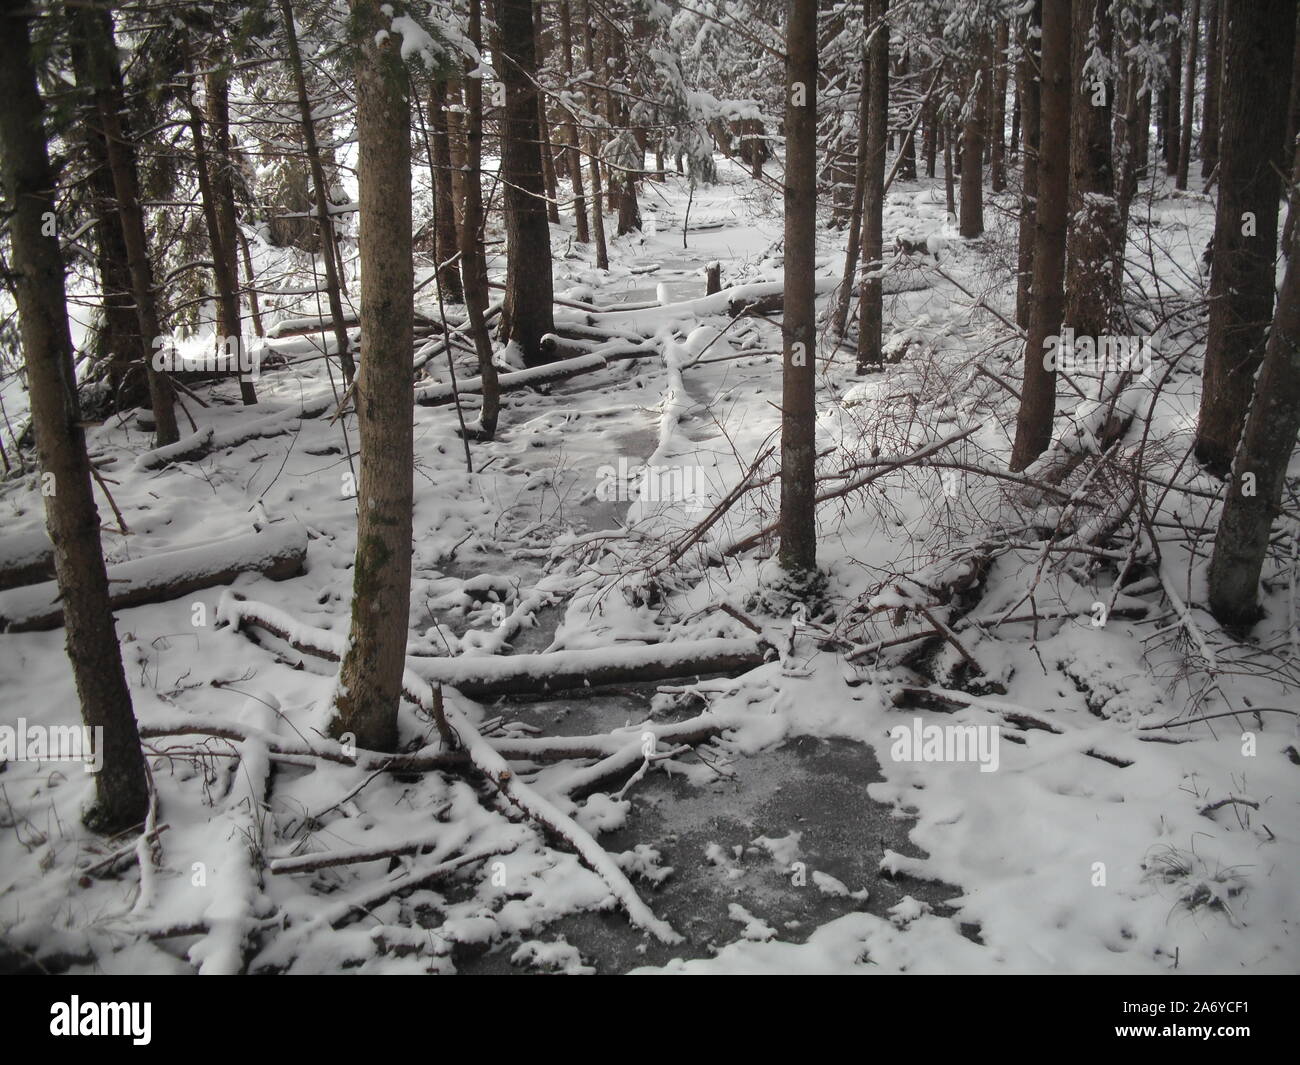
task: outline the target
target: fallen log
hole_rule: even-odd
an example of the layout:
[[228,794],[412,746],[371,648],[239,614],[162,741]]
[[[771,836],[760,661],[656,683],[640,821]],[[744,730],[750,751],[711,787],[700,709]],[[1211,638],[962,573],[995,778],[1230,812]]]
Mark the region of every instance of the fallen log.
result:
[[47,534],[41,530],[30,533],[7,537],[0,544],[0,591],[48,580],[54,576],[54,551]]
[[[200,916],[208,930],[186,953],[201,975],[235,975],[244,969],[248,950],[259,924],[256,914],[266,912],[259,868],[264,847],[266,819],[262,815],[270,795],[272,770],[269,747],[254,736],[236,745],[240,764],[212,826],[216,830],[210,843],[212,890],[205,895],[210,900]],[[274,736],[280,715],[278,701],[267,692],[267,697],[249,696],[238,716],[258,734]]]
[[609,361],[660,357],[661,350],[651,343],[614,340],[601,341],[569,338],[553,334],[545,334],[539,343],[543,351],[552,356],[566,359],[595,354]]
[[[298,764],[310,764],[313,758],[372,771],[401,773],[464,769],[468,758],[459,750],[447,751],[438,743],[408,753],[390,754],[362,749],[345,751],[341,745],[326,743],[314,746],[303,741],[277,736],[263,729],[213,719],[180,717],[142,725],[139,731],[143,741],[199,736],[225,740],[235,745],[255,741],[262,744],[273,759],[292,759]],[[693,746],[722,733],[729,725],[722,717],[710,711],[677,723],[663,724],[649,722],[629,726],[606,734],[546,737],[503,737],[490,739],[495,750],[510,761],[540,763],[573,760],[603,760],[623,753],[634,740],[639,750],[646,733],[653,734],[656,744]],[[413,676],[407,694],[415,703],[426,699],[428,687]],[[171,747],[149,748],[150,756],[166,757],[175,752]]]
[[[606,368],[607,362],[603,356],[589,353],[580,356],[500,375],[498,381],[500,392],[507,392],[557,382]],[[476,377],[458,381],[454,389],[450,383],[441,383],[420,387],[416,392],[414,401],[423,406],[445,405],[454,402],[457,395],[476,394],[482,392],[482,377]]]
[[[644,903],[617,864],[590,834],[560,809],[518,779],[510,767],[502,750],[495,748],[454,705],[447,705],[436,682],[430,684],[407,667],[401,683],[405,692],[429,712],[446,720],[470,764],[497,788],[503,797],[552,834],[563,839],[575,849],[581,861],[603,880],[632,923],[667,944],[681,942],[682,937]],[[311,626],[300,625],[284,612],[253,603],[230,596],[223,598],[220,614],[226,620],[274,626],[287,638],[305,647],[312,647],[334,659],[340,658],[345,640],[342,636]],[[618,742],[624,751],[629,745],[625,738]],[[527,657],[540,659],[552,656],[540,655]],[[659,647],[634,649],[658,651]],[[706,643],[735,641],[701,641]]]
[[[582,862],[602,879],[633,925],[653,935],[663,944],[682,943],[683,937],[646,905],[612,857],[575,821],[516,777],[503,757],[477,731],[464,715],[450,705],[444,710],[472,764],[498,789],[502,796],[532,819],[573,847]],[[441,695],[435,691],[434,698],[441,702]]]
[[[531,694],[749,670],[765,663],[775,648],[759,638],[712,638],[652,645],[507,656],[460,656],[452,658],[407,657],[407,669],[424,683],[453,687],[468,697],[481,700],[507,695]],[[306,626],[279,609],[227,594],[218,609],[218,619],[237,628],[258,628],[280,639],[300,652],[335,662],[341,658],[342,636]],[[525,741],[502,743],[503,751],[512,744],[518,752],[527,748]],[[573,757],[603,757],[613,751],[605,750],[590,756],[575,751]],[[562,741],[550,740],[549,747]]]
[[[625,328],[654,332],[667,324],[685,319],[693,321],[699,317],[724,316],[736,317],[738,312],[751,305],[780,310],[785,283],[778,281],[733,286],[714,294],[668,304],[656,304],[643,308],[611,308],[589,324],[603,326],[607,323],[615,323]],[[839,285],[839,278],[829,276],[820,276],[814,279],[816,295],[827,295]]]
[[136,459],[135,468],[142,471],[157,469],[176,462],[197,460],[212,452],[235,446],[253,439],[278,436],[286,432],[299,421],[320,416],[334,404],[333,397],[319,397],[305,402],[299,407],[287,409],[252,421],[244,421],[221,430],[211,426],[206,426],[172,444],[146,451]]
[[576,688],[595,687],[746,670],[762,665],[773,648],[758,638],[713,638],[702,640],[594,650],[570,650],[531,655],[409,659],[409,667],[429,683],[448,685],[475,699],[543,693]]
[[[1024,471],[1026,476],[1049,486],[1059,486],[1091,455],[1104,455],[1127,434],[1136,416],[1140,390],[1130,387],[1134,376],[1130,371],[1113,375],[1109,383],[1108,394],[1101,400],[1087,405],[1087,409],[1063,432],[1056,442]],[[1045,493],[1034,487],[1020,493],[1020,501],[1027,505],[1041,505],[1045,499]]]
[[[117,609],[172,600],[203,589],[232,583],[241,573],[256,572],[275,580],[285,580],[301,572],[307,549],[307,533],[300,524],[287,525],[208,544],[108,566],[110,608]],[[63,625],[63,614],[57,582],[52,581],[0,592],[0,631],[14,632],[47,631]]]

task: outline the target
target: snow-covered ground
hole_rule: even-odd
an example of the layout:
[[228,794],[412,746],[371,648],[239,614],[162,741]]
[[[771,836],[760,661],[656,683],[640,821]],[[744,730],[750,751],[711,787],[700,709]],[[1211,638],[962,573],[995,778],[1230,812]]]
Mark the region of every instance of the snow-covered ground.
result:
[[[281,618],[291,638],[330,647],[346,637],[355,543],[351,417],[333,420],[335,390],[315,334],[266,342],[285,363],[261,374],[258,407],[242,408],[233,382],[201,388],[194,421],[235,442],[250,422],[288,412],[265,434],[159,469],[133,415],[91,429],[88,442],[128,531],[100,499],[109,564],[300,526],[309,538],[305,573],[285,582],[244,575],[233,587],[118,612],[118,633],[159,800],[155,853],[117,854],[79,826],[93,781],[79,766],[9,762],[0,774],[0,944],[46,968],[106,971],[450,971],[490,959],[541,969],[666,971],[1045,972],[1272,972],[1300,965],[1296,570],[1270,576],[1268,614],[1249,646],[1232,642],[1197,608],[1217,485],[1189,463],[1205,323],[1191,309],[1155,330],[1160,364],[1133,396],[1142,422],[1078,497],[1047,507],[1004,478],[1022,343],[1013,332],[1014,195],[991,204],[986,237],[966,244],[946,225],[941,181],[898,182],[889,193],[885,231],[929,237],[939,255],[896,258],[885,276],[886,328],[897,363],[858,379],[851,348],[823,329],[819,351],[819,466],[827,492],[935,441],[947,466],[901,465],[818,512],[827,591],[817,603],[773,603],[771,538],[732,556],[726,550],[775,521],[779,491],[772,457],[750,469],[779,440],[780,319],[730,318],[723,294],[703,301],[705,265],[720,261],[726,286],[782,280],[780,196],[721,159],[722,184],[690,193],[682,178],[643,183],[644,234],[613,240],[606,273],[565,226],[553,229],[557,296],[602,306],[601,327],[651,341],[654,353],[543,389],[505,395],[497,441],[463,447],[453,406],[418,406],[410,654],[416,674],[429,658],[628,648],[652,657],[672,642],[765,637],[779,652],[743,675],[528,703],[476,703],[448,689],[448,712],[517,752],[540,735],[598,735],[627,726],[612,752],[704,711],[724,733],[709,746],[646,763],[647,777],[573,799],[590,758],[512,766],[535,795],[609,847],[645,904],[686,939],[644,937],[619,907],[609,880],[473,777],[452,771],[396,773],[302,755],[320,749],[335,666],[259,629],[221,624],[243,612]],[[1209,200],[1157,190],[1135,209],[1131,252],[1143,301],[1201,298],[1201,252],[1214,226]],[[80,722],[61,631],[0,635],[0,699],[5,719],[60,726]],[[900,759],[896,730],[995,725],[996,765]],[[1142,533],[1160,554],[1113,588],[1133,532],[1086,539],[1091,513],[1116,513],[1135,483],[1155,511]],[[44,526],[35,476],[3,484],[4,538],[32,536]],[[818,230],[821,307],[829,309],[843,264],[843,231]],[[424,708],[403,703],[402,739],[411,749],[436,750],[438,729]],[[745,475],[759,483],[693,544],[686,537]],[[972,580],[973,610],[927,606],[932,589]],[[1091,410],[1095,381],[1062,398],[1058,433]],[[312,868],[312,854],[401,848],[377,860]],[[692,894],[671,894],[677,881],[717,903],[717,917],[686,925]],[[1082,545],[1074,555],[1048,549],[1033,530],[1047,523]],[[792,753],[803,745],[843,757],[821,773]],[[668,488],[635,499],[647,464]],[[3,392],[9,419],[26,410],[13,378]],[[901,637],[951,623],[949,639],[903,642]],[[274,317],[320,314],[301,300],[284,300]],[[226,723],[245,739],[181,732]],[[604,912],[598,937],[580,922]]]

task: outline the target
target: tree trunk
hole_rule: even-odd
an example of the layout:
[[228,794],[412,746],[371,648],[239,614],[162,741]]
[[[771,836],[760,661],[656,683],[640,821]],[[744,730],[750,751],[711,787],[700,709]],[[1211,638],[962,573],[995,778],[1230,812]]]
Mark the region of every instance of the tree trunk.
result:
[[1278,207],[1281,185],[1277,170],[1277,154],[1283,139],[1295,26],[1295,0],[1260,0],[1232,7],[1230,29],[1225,39],[1218,193],[1208,331],[1203,371],[1203,384],[1195,449],[1197,458],[1212,472],[1222,476],[1230,470],[1263,354],[1266,327],[1273,309]]
[[1278,516],[1287,469],[1300,429],[1300,243],[1293,241],[1257,387],[1235,461],[1209,567],[1209,606],[1222,624],[1249,627],[1260,616],[1257,601],[1259,582],[1274,520]]
[[[485,316],[490,301],[482,232],[483,220],[482,190],[480,177],[483,131],[482,87],[479,79],[466,76],[464,80],[465,114],[464,159],[459,169],[462,180],[459,241],[464,296],[482,382],[482,403],[479,420],[479,437],[489,440],[494,438],[499,416],[499,392],[497,371],[493,359],[493,351]],[[480,0],[469,0],[467,36],[476,49],[481,50],[482,41]],[[464,64],[467,76],[473,69],[475,64],[467,59]]]
[[429,106],[429,135],[433,158],[435,253],[440,266],[438,283],[445,298],[454,302],[463,302],[464,294],[460,272],[452,261],[459,247],[452,183],[451,160],[446,102],[448,82],[441,79],[433,83]]
[[123,125],[124,98],[111,17],[107,10],[86,8],[76,11],[78,33],[86,48],[87,72],[107,152],[125,248],[142,347],[146,349],[146,369],[155,424],[155,444],[162,447],[179,439],[172,385],[166,375],[153,369],[152,352],[161,335],[153,275],[140,196],[137,163],[134,147]]
[[517,345],[528,367],[547,361],[540,344],[543,335],[554,330],[551,252],[538,123],[538,100],[534,18],[531,0],[497,0],[495,7],[498,26],[497,68],[505,88],[505,106],[502,121],[502,150],[501,171],[506,220],[507,258],[507,286],[502,318],[502,337]]
[[1013,102],[1009,148],[1010,155],[1014,157],[1019,153],[1020,147],[1021,119],[1022,112],[1021,93],[1018,77],[1013,92]]
[[927,178],[932,179],[936,176],[938,138],[939,134],[939,124],[937,120],[937,103],[932,99],[925,104],[924,135],[924,142],[925,169]]
[[1167,15],[1176,27],[1171,39],[1169,57],[1169,76],[1166,99],[1166,107],[1163,117],[1163,147],[1167,173],[1172,177],[1177,174],[1181,123],[1181,89],[1183,62],[1183,0],[1166,0]]
[[787,28],[786,89],[785,258],[785,312],[783,326],[784,356],[782,411],[780,532],[779,564],[792,578],[804,578],[816,571],[815,474],[815,342],[816,338],[815,271],[817,144],[817,0],[791,0]]
[[[237,253],[239,234],[235,207],[232,175],[234,166],[231,148],[227,74],[218,67],[205,75],[207,122],[213,134],[208,156],[211,163],[211,185],[216,208],[216,221],[232,291],[233,303],[231,312],[225,312],[234,330],[226,335],[239,336],[241,398],[245,404],[255,404],[257,400],[255,383],[242,372],[243,334],[239,295],[239,277]],[[251,290],[255,282],[249,269],[249,286]],[[252,302],[256,302],[256,293],[251,293]]]
[[264,336],[265,332],[261,317],[258,294],[256,288],[256,278],[247,239],[236,225],[234,232],[240,248],[247,281],[250,309],[255,335],[260,338]]
[[1300,4],[1297,4],[1297,23],[1293,35],[1294,45],[1292,65],[1290,99],[1286,132],[1282,145],[1280,164],[1284,173],[1288,172],[1288,168],[1295,153],[1297,134],[1300,130]]
[[217,294],[217,310],[216,341],[218,359],[232,359],[234,371],[238,374],[243,401],[246,405],[258,402],[251,380],[244,376],[242,321],[238,297],[238,279],[231,247],[226,242],[228,237],[233,242],[232,226],[223,226],[212,177],[214,166],[209,154],[204,129],[203,115],[193,98],[194,72],[188,51],[186,61],[188,82],[184,91],[184,101],[188,110],[200,199],[208,235],[213,264],[212,272]]
[[[1122,94],[1118,97],[1113,126],[1113,153],[1115,160],[1115,192],[1118,208],[1120,233],[1126,233],[1132,202],[1138,190],[1140,177],[1145,174],[1149,143],[1151,92],[1143,87],[1144,76],[1135,60],[1126,58],[1122,64]],[[1120,43],[1120,51],[1127,53],[1140,46],[1146,35],[1145,28],[1129,25]],[[1116,292],[1122,288],[1124,262],[1121,257],[1114,264]]]
[[[586,213],[585,191],[583,184],[581,155],[579,150],[577,130],[573,114],[566,110],[562,134],[568,158],[568,170],[573,189],[576,238],[579,243],[589,243],[590,237]],[[560,7],[561,29],[561,41],[566,90],[572,91],[573,68],[570,0],[563,0]]]
[[1202,115],[1202,128],[1200,145],[1203,177],[1208,177],[1213,171],[1218,162],[1220,109],[1219,105],[1222,75],[1222,45],[1223,23],[1226,16],[1227,0],[1208,0],[1208,10],[1206,24],[1206,53],[1205,86]]
[[1024,144],[1022,175],[1021,213],[1018,239],[1016,321],[1023,329],[1029,326],[1038,183],[1041,85],[1039,66],[1039,43],[1038,30],[1041,25],[1042,0],[1036,0],[1029,14],[1028,28],[1022,37],[1022,55],[1017,67],[1017,84],[1023,112],[1022,125]]
[[[150,354],[140,336],[125,242],[123,236],[106,142],[99,121],[87,120],[82,123],[83,141],[89,162],[88,184],[91,208],[96,218],[97,255],[96,259],[102,310],[102,323],[97,353],[108,361],[107,379],[113,396],[112,410],[123,410],[149,401],[146,368]],[[88,84],[85,50],[74,40],[72,50],[77,85]]]
[[992,106],[990,118],[991,136],[991,188],[994,193],[1003,192],[1006,187],[1005,160],[1005,132],[1008,49],[1009,45],[1009,24],[1004,18],[997,23],[993,60]]
[[316,139],[313,112],[298,44],[290,0],[280,0],[280,8],[285,30],[288,56],[295,83],[302,131],[315,197],[316,215],[320,231],[328,301],[341,366],[345,382],[352,383],[355,372],[342,304],[336,244],[329,209],[328,189]]
[[359,747],[394,752],[398,742],[397,720],[409,623],[413,490],[413,288],[410,161],[410,117],[405,70],[391,33],[376,43],[376,31],[389,28],[376,0],[351,0],[351,10],[360,41],[356,70],[361,277],[362,374],[355,388],[360,447],[357,545],[349,642],[340,673],[331,732],[336,739],[351,733]]
[[[974,238],[984,233],[983,210],[983,171],[984,131],[987,120],[985,109],[987,94],[986,72],[973,58],[970,89],[961,141],[961,184],[960,191],[961,207],[959,233],[964,238]],[[972,48],[980,55],[986,50],[982,37]]]
[[883,212],[889,77],[889,28],[886,22],[887,0],[863,0],[870,13],[866,23],[873,28],[869,46],[868,94],[869,107],[863,206],[861,268],[864,272],[860,287],[860,307],[856,365],[857,374],[862,374],[883,366],[883,283],[878,274],[883,264]]
[[1064,302],[1063,281],[1068,207],[1070,118],[1073,81],[1071,74],[1071,19],[1068,4],[1047,1],[1042,10],[1039,156],[1032,291],[1021,400],[1010,469],[1019,473],[1050,445],[1055,407],[1056,371],[1045,366],[1046,339],[1060,334]]
[[[537,91],[537,97],[539,140],[546,200],[546,210],[549,223],[559,226],[560,222],[558,207],[558,187],[549,120],[547,113],[547,98],[545,92]],[[536,66],[539,71],[545,67],[546,57],[545,18],[541,0],[534,0],[534,22],[536,30],[535,44]]]
[[[905,129],[903,134],[903,142],[900,148],[902,159],[898,172],[901,180],[917,180],[917,162],[916,139],[915,135],[907,136]],[[910,52],[905,47],[900,62],[900,75],[903,84],[907,84],[907,79],[910,72]]]
[[85,726],[96,730],[94,748],[103,758],[102,770],[95,775],[96,801],[84,814],[87,826],[113,834],[143,822],[149,805],[143,756],[108,599],[108,585],[99,536],[99,523],[77,399],[61,249],[57,234],[45,227],[47,218],[56,218],[55,175],[48,158],[27,19],[9,12],[0,41],[0,144],[17,301],[40,470],[50,490],[43,493],[57,579],[67,621],[66,644]]
[[857,145],[853,195],[849,220],[842,284],[838,294],[833,320],[833,329],[836,336],[842,338],[846,331],[862,243],[862,216],[867,176],[870,102],[870,58],[869,41],[864,41],[861,69],[862,88],[859,95]]
[[[599,159],[600,145],[594,125],[588,133],[588,152],[590,163],[591,195],[590,203],[592,236],[596,246],[596,268],[602,270],[608,270],[609,266],[603,215],[602,185]],[[583,7],[584,45],[584,65],[588,71],[594,71],[594,43],[591,22],[592,11],[590,0],[585,0]],[[589,109],[594,115],[599,113],[594,92],[589,92]]]
[[953,146],[954,128],[951,122],[945,116],[943,125],[945,180],[945,192],[946,214],[950,224],[955,224],[957,220],[956,213],[955,188],[954,184],[955,164]]
[[1198,54],[1200,14],[1200,0],[1191,0],[1190,12],[1187,20],[1188,52],[1182,92],[1184,106],[1183,111],[1176,182],[1176,188],[1183,191],[1187,188],[1191,151],[1192,132],[1195,107],[1195,82]]
[[1074,328],[1078,336],[1095,339],[1115,333],[1119,303],[1118,278],[1114,265],[1122,260],[1124,235],[1121,229],[1118,205],[1114,197],[1111,131],[1114,83],[1087,66],[1094,53],[1089,42],[1095,39],[1101,56],[1109,56],[1112,39],[1110,0],[1081,0],[1073,6],[1072,63],[1077,106],[1071,108],[1069,209],[1072,224],[1067,245],[1065,323]]

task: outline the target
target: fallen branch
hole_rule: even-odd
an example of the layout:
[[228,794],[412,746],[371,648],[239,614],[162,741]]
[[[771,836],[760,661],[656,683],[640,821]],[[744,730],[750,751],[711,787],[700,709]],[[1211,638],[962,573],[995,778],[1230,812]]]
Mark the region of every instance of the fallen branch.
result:
[[[744,671],[763,664],[773,649],[763,639],[710,639],[592,650],[573,650],[510,656],[460,656],[451,658],[407,657],[407,669],[426,683],[454,687],[469,698],[484,699],[507,695],[538,694],[568,689],[661,680],[677,677]],[[299,652],[334,661],[341,660],[342,636],[306,626],[274,607],[226,595],[219,609],[219,619],[236,627],[257,627],[280,639]]]
[[[481,773],[497,787],[503,797],[546,828],[572,845],[582,861],[603,880],[635,926],[649,932],[666,945],[682,942],[682,938],[670,925],[658,918],[642,900],[615,861],[582,827],[515,777],[504,758],[481,736],[469,721],[452,706],[446,706],[445,710],[449,723],[455,730],[470,760]],[[441,692],[434,691],[433,700],[441,701]]]
[[[242,573],[255,572],[275,580],[285,580],[300,573],[307,553],[307,532],[301,525],[288,524],[253,534],[108,566],[110,608],[117,609],[172,600],[202,589],[230,584]],[[0,631],[16,632],[43,631],[58,628],[64,621],[58,585],[52,581],[0,592]]]
[[[850,494],[893,471],[911,464],[919,463],[939,451],[966,438],[982,428],[982,422],[967,429],[926,445],[905,456],[875,460],[870,464],[877,467],[873,471],[838,488],[825,490],[815,497],[815,502],[819,503]],[[779,528],[779,522],[774,522],[733,544],[723,552],[728,557],[741,553],[757,545]]]
[[29,585],[51,579],[54,575],[54,549],[45,530],[39,530],[31,533],[7,537],[0,544],[0,590]]
[[[588,354],[499,375],[498,380],[500,392],[506,392],[558,382],[606,368],[607,360],[600,355]],[[475,377],[458,382],[455,390],[449,382],[424,386],[416,390],[415,402],[424,406],[446,405],[455,401],[457,395],[476,394],[482,392],[482,377]]]
[[334,397],[318,398],[303,403],[300,408],[293,408],[251,421],[247,421],[220,431],[211,426],[207,426],[172,444],[146,451],[137,458],[134,468],[144,471],[162,468],[172,463],[184,461],[194,461],[212,452],[235,446],[253,439],[278,436],[286,432],[299,421],[317,417],[334,405]]

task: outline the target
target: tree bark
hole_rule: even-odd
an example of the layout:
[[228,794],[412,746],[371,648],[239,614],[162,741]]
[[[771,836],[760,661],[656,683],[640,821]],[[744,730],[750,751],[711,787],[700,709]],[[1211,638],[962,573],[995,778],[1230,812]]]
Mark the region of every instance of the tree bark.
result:
[[452,182],[448,118],[446,103],[448,84],[444,78],[433,83],[429,105],[429,131],[433,159],[435,252],[440,266],[438,283],[445,298],[453,302],[463,302],[464,294],[460,272],[453,260],[459,246]]
[[833,329],[837,337],[843,337],[846,329],[862,243],[862,216],[867,176],[867,160],[870,119],[870,42],[868,38],[863,44],[858,114],[857,153],[854,178],[853,197],[849,219],[842,284],[837,299],[833,320]]
[[1284,133],[1295,27],[1295,0],[1257,0],[1251,4],[1233,5],[1225,41],[1218,194],[1208,330],[1195,452],[1198,459],[1213,473],[1227,475],[1241,434],[1264,349],[1265,331],[1273,309],[1278,206],[1281,190],[1277,157]]
[[78,33],[86,49],[88,82],[94,98],[96,114],[104,138],[127,258],[141,344],[145,351],[145,365],[155,423],[155,442],[159,447],[175,442],[179,436],[174,407],[174,395],[170,380],[152,366],[152,351],[161,336],[156,294],[140,195],[136,155],[122,118],[125,106],[111,16],[105,9],[81,8],[76,13]]
[[349,643],[340,672],[330,733],[337,738],[352,733],[358,746],[380,751],[395,751],[398,740],[397,718],[409,623],[413,490],[413,288],[410,163],[410,114],[405,71],[392,33],[375,42],[376,31],[389,28],[376,0],[350,0],[360,42],[356,71],[361,275],[362,373],[355,389],[360,445],[357,546]]
[[1300,429],[1300,241],[1293,241],[1257,387],[1236,457],[1209,567],[1209,606],[1222,624],[1247,628],[1257,620],[1259,582],[1274,520],[1278,516],[1287,469]]
[[1294,44],[1292,66],[1290,99],[1285,137],[1282,144],[1280,156],[1280,166],[1285,173],[1295,153],[1297,136],[1300,131],[1300,4],[1297,4],[1297,22],[1293,36]]
[[[118,211],[107,145],[99,122],[89,118],[83,122],[83,143],[88,157],[88,188],[91,209],[96,216],[97,265],[102,318],[97,353],[108,361],[108,381],[113,397],[112,409],[121,410],[148,402],[148,381],[145,373],[150,353],[139,332],[127,252]],[[77,85],[90,84],[85,47],[74,38],[71,51]]]
[[1169,57],[1169,73],[1166,97],[1166,106],[1163,117],[1163,149],[1167,172],[1171,177],[1177,174],[1181,121],[1181,91],[1183,60],[1183,0],[1166,0],[1166,12],[1176,27],[1171,39]]
[[1006,146],[1005,132],[1008,51],[1009,43],[1009,23],[1003,18],[997,25],[993,58],[992,106],[990,118],[991,138],[991,188],[994,193],[1003,192],[1006,187],[1005,158]]
[[[216,208],[218,230],[232,287],[233,303],[231,309],[223,312],[235,330],[228,335],[238,335],[242,367],[243,342],[242,319],[239,297],[238,244],[239,234],[234,196],[233,179],[234,162],[231,147],[227,72],[219,66],[205,75],[206,120],[212,134],[209,156],[211,167],[211,186]],[[246,404],[257,404],[255,383],[240,371],[241,400]],[[250,269],[249,274],[250,291],[255,283]],[[251,292],[251,299],[255,306],[257,293]]]
[[860,305],[856,365],[857,374],[863,374],[883,365],[883,281],[877,275],[883,264],[883,210],[886,155],[886,132],[888,123],[889,29],[886,20],[887,0],[863,0],[870,13],[866,22],[872,29],[869,50],[868,80],[865,87],[869,95],[868,128],[863,202],[861,268],[864,272],[860,287]]
[[[202,208],[208,233],[213,265],[212,270],[214,283],[217,290],[217,345],[219,358],[229,357],[233,362],[232,368],[239,378],[242,401],[247,405],[257,404],[253,381],[244,375],[242,319],[238,295],[238,278],[234,253],[233,217],[222,220],[223,209],[218,202],[213,175],[218,166],[210,156],[204,130],[204,117],[193,97],[195,75],[188,51],[186,57],[188,84],[185,90],[185,103],[188,111],[195,156],[195,165]],[[233,216],[233,198],[228,212]]]
[[[547,107],[547,95],[539,90],[537,96],[539,139],[548,219],[551,224],[559,225],[557,177]],[[536,62],[539,71],[545,68],[546,60],[545,16],[542,0],[534,0],[534,10]]]
[[[482,85],[479,79],[466,76],[464,80],[465,118],[463,157],[454,170],[460,176],[458,237],[461,254],[462,288],[479,366],[480,378],[483,383],[478,432],[481,439],[493,440],[497,427],[499,412],[499,391],[492,344],[486,320],[489,292],[482,233],[483,211],[480,171],[481,167],[483,130]],[[481,51],[481,0],[468,0],[467,38]],[[471,60],[465,59],[465,69],[467,76],[475,66]]]
[[[590,234],[586,213],[586,204],[582,173],[582,163],[576,126],[572,112],[566,110],[562,133],[568,159],[568,170],[573,189],[576,238],[579,243],[590,243]],[[560,8],[561,30],[561,43],[566,91],[573,91],[572,82],[574,72],[572,55],[573,47],[570,5],[570,0],[562,0]]]
[[554,330],[551,250],[539,136],[537,74],[533,9],[532,0],[497,0],[495,7],[498,26],[497,68],[505,88],[505,105],[502,123],[502,152],[501,171],[505,206],[507,250],[507,286],[501,326],[503,338],[516,344],[529,367],[547,360],[540,344],[542,336]]
[[1195,105],[1195,83],[1198,55],[1200,12],[1200,0],[1191,0],[1190,12],[1187,20],[1188,42],[1188,52],[1182,92],[1184,106],[1182,119],[1176,182],[1176,188],[1183,191],[1187,188]]
[[[908,136],[905,129],[903,134],[903,142],[900,148],[902,158],[898,173],[901,180],[917,180],[917,161],[916,138],[915,134]],[[910,73],[910,51],[905,48],[901,57],[899,74],[905,85]]]
[[936,176],[938,136],[937,103],[932,99],[926,103],[925,108],[923,139],[926,177],[932,179]]
[[17,301],[40,470],[50,490],[43,493],[58,585],[67,619],[66,647],[86,727],[103,730],[95,737],[95,748],[103,757],[102,769],[95,777],[96,801],[83,815],[89,828],[116,833],[144,821],[149,806],[144,761],[108,598],[108,586],[99,535],[99,523],[77,399],[62,257],[57,233],[47,227],[47,220],[56,218],[55,175],[49,161],[27,19],[9,10],[0,39],[0,143]]
[[780,535],[780,566],[794,579],[805,578],[816,571],[815,476],[815,342],[816,336],[815,273],[817,90],[817,0],[791,0],[787,28],[786,89],[785,258],[785,312],[783,326],[784,358],[782,408]]
[[[964,238],[974,238],[984,233],[983,208],[983,172],[984,132],[987,119],[985,104],[988,95],[987,74],[979,61],[973,58],[971,62],[970,90],[961,140],[960,235]],[[980,57],[986,50],[985,38],[981,37],[971,46]]]
[[1081,0],[1073,6],[1072,63],[1076,105],[1071,108],[1069,209],[1072,223],[1067,244],[1065,323],[1074,328],[1079,337],[1096,339],[1115,332],[1119,299],[1117,263],[1123,260],[1124,240],[1118,205],[1113,194],[1112,121],[1113,79],[1101,77],[1099,70],[1088,66],[1095,53],[1089,42],[1095,39],[1099,57],[1109,57],[1112,40],[1110,0]]
[[[597,270],[608,270],[609,266],[603,215],[602,185],[599,159],[600,145],[594,125],[588,132],[588,153],[590,162],[591,198],[590,204],[592,237],[595,244]],[[594,44],[591,17],[592,13],[590,0],[584,0],[583,9],[584,41],[584,65],[588,71],[594,71]],[[594,92],[588,92],[589,109],[594,115],[599,112]]]
[[1226,13],[1227,0],[1208,0],[1206,27],[1206,53],[1205,86],[1202,114],[1202,127],[1200,144],[1202,164],[1202,177],[1209,177],[1218,162],[1220,109],[1222,41],[1223,24]]
[[321,237],[327,294],[340,362],[345,382],[350,384],[355,376],[355,364],[352,358],[341,298],[341,282],[327,185],[316,138],[314,119],[298,42],[290,0],[280,0],[280,8],[285,30],[288,57],[295,84],[302,132],[315,196],[316,215]]
[[1050,445],[1055,407],[1056,371],[1045,366],[1046,338],[1060,334],[1064,303],[1063,281],[1068,207],[1070,118],[1073,81],[1071,74],[1071,24],[1069,4],[1046,2],[1042,11],[1041,62],[1042,66],[1038,180],[1038,200],[1035,215],[1032,292],[1021,399],[1010,466],[1013,473],[1023,470]]
[[1018,239],[1016,322],[1025,329],[1029,323],[1038,183],[1040,121],[1040,63],[1038,30],[1041,25],[1042,0],[1036,0],[1029,14],[1026,32],[1022,35],[1021,58],[1017,66],[1017,85],[1023,113],[1022,124],[1024,143],[1022,174],[1021,214]]

